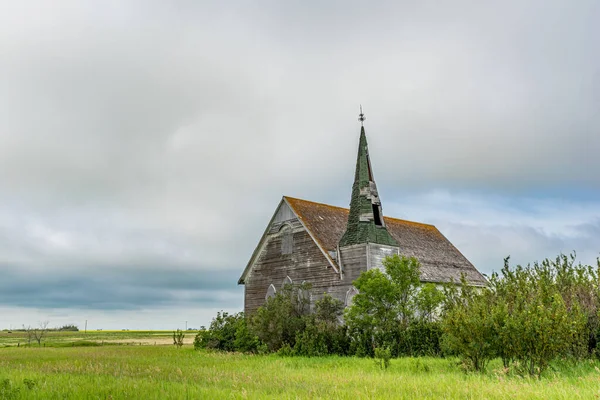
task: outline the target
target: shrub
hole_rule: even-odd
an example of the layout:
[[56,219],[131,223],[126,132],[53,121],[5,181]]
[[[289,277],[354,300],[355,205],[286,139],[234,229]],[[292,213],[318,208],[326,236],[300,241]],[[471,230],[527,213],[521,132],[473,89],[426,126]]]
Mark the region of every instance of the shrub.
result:
[[297,333],[294,349],[296,354],[306,356],[319,356],[331,354],[346,355],[349,349],[349,341],[346,332],[346,328],[340,322],[344,306],[342,302],[326,294],[320,300],[315,303],[315,313],[304,317],[305,323],[305,329],[301,332]]
[[250,329],[267,347],[269,351],[277,351],[286,344],[293,348],[295,344],[297,333],[304,331],[306,324],[304,317],[309,314],[309,300],[307,296],[301,295],[310,289],[310,284],[305,284],[299,285],[286,285],[274,296],[268,299],[265,305],[259,308],[250,320]]
[[223,351],[237,351],[251,353],[265,352],[264,345],[258,338],[249,328],[244,313],[230,314],[226,312],[219,312],[216,317],[212,320],[210,327],[199,331],[194,340],[194,349],[211,349]]
[[60,327],[56,328],[56,330],[61,331],[79,331],[79,329],[76,325],[72,324],[67,324]]
[[[557,280],[559,271],[566,272],[556,263],[546,260],[540,264],[536,263],[526,268],[517,267],[514,274],[508,270],[508,265],[505,266],[503,279],[496,283],[497,287],[507,286],[514,289],[507,298],[508,311],[506,315],[504,343],[511,342],[511,352],[515,359],[519,360],[527,373],[540,376],[552,360],[562,355],[566,355],[580,344],[582,339],[581,333],[585,331],[586,317],[576,299],[565,292],[561,293],[561,286]],[[570,302],[568,307],[565,298]]]
[[405,330],[398,350],[398,354],[413,356],[438,356],[442,354],[441,345],[441,341],[443,333],[440,321],[425,322],[427,321],[414,321]]
[[248,353],[261,353],[266,352],[264,345],[260,340],[256,334],[249,329],[246,318],[242,318],[244,320],[238,321],[235,336],[234,346],[236,350],[241,352]]
[[458,289],[454,289],[453,293],[449,297],[448,306],[442,324],[444,334],[442,341],[446,352],[460,356],[467,368],[482,372],[489,360],[495,357],[496,353],[494,346],[496,333],[490,311],[490,292],[485,289],[480,293],[468,285],[463,276],[462,285],[459,290],[460,294],[456,294]]
[[382,369],[386,369],[390,366],[391,352],[389,348],[381,348],[377,347],[379,348],[375,348],[374,353],[377,365]]
[[180,348],[182,347],[184,343],[185,333],[179,329],[177,329],[177,330],[173,332],[173,344],[178,347],[176,348]]
[[20,397],[20,387],[14,385],[10,379],[6,378],[0,382],[0,399],[15,399]]
[[224,351],[235,351],[236,349],[235,343],[236,339],[236,333],[240,324],[245,324],[244,315],[243,313],[231,314],[224,312],[219,312],[216,317],[212,320],[210,327],[206,330],[198,332],[193,343],[196,350],[201,348],[212,349]]
[[559,357],[569,357],[580,358],[586,355],[597,330],[598,290],[598,273],[591,268],[574,264],[574,255],[570,257],[562,255],[553,260],[548,260],[523,267],[510,268],[507,258],[500,274],[492,273],[488,288],[474,289],[467,286],[464,278],[460,289],[450,288],[442,324],[444,332],[443,343],[447,350],[462,357],[468,367],[478,370],[483,369],[490,358],[501,357],[505,368],[513,367],[519,372],[540,376],[553,360]]

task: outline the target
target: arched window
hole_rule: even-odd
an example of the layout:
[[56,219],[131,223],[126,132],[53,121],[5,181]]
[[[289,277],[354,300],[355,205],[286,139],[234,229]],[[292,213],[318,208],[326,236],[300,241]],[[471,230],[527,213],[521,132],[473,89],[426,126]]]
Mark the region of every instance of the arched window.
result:
[[269,300],[268,299],[275,296],[276,294],[276,289],[274,285],[272,283],[268,288],[265,298],[265,300]]
[[311,293],[306,284],[308,283],[307,281],[303,281],[298,290],[298,302],[303,306],[305,311],[311,309],[311,299],[312,301]]
[[299,288],[298,293],[298,298],[310,302],[311,298],[311,294],[310,291],[307,286],[307,281],[303,281]]
[[353,286],[347,291],[345,301],[345,306],[347,307],[351,306],[353,297],[357,294],[358,294],[358,290]]
[[292,254],[293,250],[293,231],[290,225],[285,224],[280,230],[281,240],[281,251],[282,255]]
[[293,283],[292,279],[288,276],[286,276],[286,277],[283,281],[281,285],[281,288],[283,288],[287,285],[292,285]]

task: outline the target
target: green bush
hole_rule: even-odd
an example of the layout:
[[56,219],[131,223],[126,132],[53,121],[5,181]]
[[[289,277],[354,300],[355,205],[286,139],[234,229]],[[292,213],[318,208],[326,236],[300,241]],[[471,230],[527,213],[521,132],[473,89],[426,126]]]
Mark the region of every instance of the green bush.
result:
[[173,332],[173,343],[177,348],[181,348],[182,347],[184,343],[185,333],[179,329],[177,329],[177,330]]
[[391,356],[391,352],[389,348],[381,348],[377,347],[374,351],[374,355],[376,360],[377,365],[382,369],[387,369],[390,365]]
[[464,277],[460,289],[450,287],[451,293],[448,298],[447,309],[442,323],[443,335],[442,341],[446,352],[460,356],[467,368],[482,371],[490,360],[496,356],[495,342],[496,333],[490,308],[490,292],[484,289],[481,293],[466,284]]
[[501,357],[505,368],[513,367],[517,372],[540,376],[548,367],[552,361],[560,357],[583,358],[595,350],[592,346],[598,324],[598,272],[590,267],[574,264],[575,257],[562,255],[553,260],[548,260],[523,267],[510,268],[507,258],[500,274],[492,274],[487,288],[475,289],[468,286],[464,280],[460,289],[450,288],[442,324],[444,333],[443,338],[444,347],[451,353],[459,355],[468,367],[478,370],[483,369],[488,360],[495,357]]
[[377,269],[364,271],[353,284],[360,292],[353,297],[352,306],[346,310],[345,317],[351,344],[350,352],[358,356],[374,356],[374,348],[389,348],[392,356],[430,354],[440,354],[440,330],[437,320],[440,307],[445,295],[432,284],[422,284],[420,280],[420,263],[415,259],[396,255],[384,258],[385,273]]
[[346,332],[346,327],[339,322],[343,313],[344,306],[342,302],[326,294],[319,301],[315,302],[315,312],[304,317],[305,327],[303,331],[297,333],[294,350],[297,355],[310,356],[321,356],[330,354],[347,355],[349,350],[349,341]]
[[389,357],[457,355],[464,369],[482,371],[492,358],[500,358],[506,371],[541,376],[554,360],[561,358],[577,360],[597,354],[597,344],[600,337],[600,259],[597,268],[575,264],[575,254],[511,269],[507,258],[500,272],[492,274],[486,287],[471,287],[463,276],[460,284],[445,284],[442,291],[433,284],[420,283],[420,264],[415,258],[392,256],[384,259],[385,272],[375,269],[363,272],[353,284],[359,291],[353,298],[352,306],[344,310],[343,303],[326,294],[314,305],[314,313],[309,312],[308,284],[285,286],[250,318],[246,319],[243,314],[218,313],[208,329],[199,332],[194,341],[195,348],[200,348],[257,353],[276,352],[282,355],[320,356],[332,354],[376,357],[380,364],[389,351]]
[[219,312],[215,318],[212,321],[209,329],[198,332],[194,341],[194,349],[212,349],[224,351],[236,351],[236,333],[241,324],[245,324],[244,313],[231,314],[224,312]]
[[262,353],[266,352],[266,347],[260,340],[256,334],[250,330],[248,326],[247,320],[245,317],[242,321],[238,321],[235,336],[234,347],[237,351],[247,353]]
[[247,321],[243,312],[235,314],[230,314],[226,312],[219,312],[215,318],[213,319],[209,328],[199,331],[194,340],[194,349],[210,349],[224,351],[237,351],[247,353],[261,353],[266,352],[264,345],[254,333],[249,329]]
[[10,379],[6,378],[0,382],[0,399],[15,399],[20,397],[20,387],[13,384],[13,383]]
[[416,356],[439,356],[442,352],[441,345],[442,333],[442,327],[440,321],[434,321],[430,322],[419,320],[410,323],[404,333],[401,341],[399,341],[401,347],[399,348],[397,353],[401,355]]
[[265,305],[259,308],[249,322],[250,324],[249,329],[267,346],[268,350],[273,352],[277,351],[286,344],[293,348],[295,345],[297,333],[304,331],[306,326],[305,316],[309,314],[309,300],[307,296],[301,295],[310,289],[310,284],[294,285],[288,284],[274,296],[268,299]]
[[79,329],[76,325],[72,324],[66,324],[56,329],[56,330],[61,331],[79,331]]

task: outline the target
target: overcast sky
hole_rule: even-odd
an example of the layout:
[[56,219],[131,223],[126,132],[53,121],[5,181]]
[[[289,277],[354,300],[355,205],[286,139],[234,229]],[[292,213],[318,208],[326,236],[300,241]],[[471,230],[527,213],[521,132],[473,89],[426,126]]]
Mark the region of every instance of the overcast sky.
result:
[[581,262],[596,264],[600,243],[600,1],[556,1],[261,1],[25,1],[0,0],[0,329],[48,320],[52,326],[70,322],[90,328],[164,328],[207,325],[218,310],[239,311],[243,305],[243,288],[236,283],[282,195],[348,207],[360,126],[357,120],[359,104],[364,106],[371,157],[385,215],[434,224],[484,273],[499,269],[508,254],[515,263],[525,263],[576,250]]

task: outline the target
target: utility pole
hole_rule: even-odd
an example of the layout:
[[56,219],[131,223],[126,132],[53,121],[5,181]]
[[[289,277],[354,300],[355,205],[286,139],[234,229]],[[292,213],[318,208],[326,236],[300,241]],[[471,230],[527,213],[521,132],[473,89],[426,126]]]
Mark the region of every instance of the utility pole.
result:
[[87,320],[85,320],[85,334],[87,334]]
[[187,328],[188,322],[186,319],[185,324],[185,329],[187,332]]

